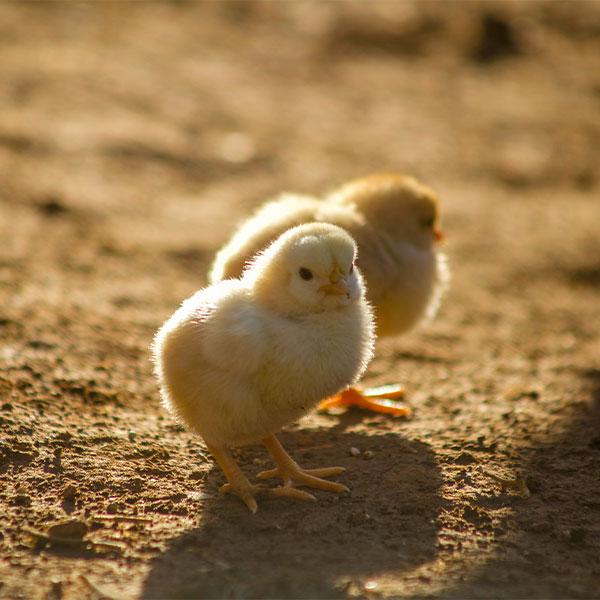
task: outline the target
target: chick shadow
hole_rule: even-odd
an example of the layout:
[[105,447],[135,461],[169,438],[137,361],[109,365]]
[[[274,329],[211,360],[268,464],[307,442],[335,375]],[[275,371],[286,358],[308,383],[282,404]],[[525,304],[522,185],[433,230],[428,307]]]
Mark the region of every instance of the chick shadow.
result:
[[523,474],[532,495],[515,503],[507,534],[499,546],[494,558],[476,572],[471,574],[465,582],[443,591],[439,596],[448,598],[598,598],[600,593],[600,462],[600,369],[588,368],[580,373],[589,392],[573,400],[565,424],[556,432],[549,431],[545,442],[522,454]]
[[[438,515],[443,502],[440,493],[442,479],[432,449],[425,443],[408,440],[396,434],[362,433],[324,429],[300,429],[279,435],[284,446],[303,467],[342,465],[348,470],[335,479],[349,486],[352,492],[341,495],[316,490],[317,503],[306,503],[289,500],[260,498],[258,514],[252,516],[236,498],[218,496],[217,487],[224,478],[214,467],[205,483],[209,498],[202,509],[200,526],[171,541],[168,550],[153,561],[142,591],[142,598],[344,598],[364,593],[364,583],[377,574],[409,571],[434,558],[439,529]],[[247,447],[238,460],[249,477],[267,466],[255,463],[267,458],[259,447]],[[351,456],[350,448],[360,448],[361,455]]]

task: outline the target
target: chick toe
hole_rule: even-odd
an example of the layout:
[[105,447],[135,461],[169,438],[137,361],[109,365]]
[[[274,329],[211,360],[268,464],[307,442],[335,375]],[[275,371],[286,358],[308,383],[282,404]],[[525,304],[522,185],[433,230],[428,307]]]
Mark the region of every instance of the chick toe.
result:
[[[327,480],[310,473],[315,471],[322,472],[326,472],[324,476],[330,476],[344,471],[345,469],[341,467],[334,467],[322,469],[306,470],[296,465],[294,466],[284,466],[258,473],[257,478],[262,480],[277,477],[281,477],[284,483],[283,488],[274,488],[276,489],[293,490],[293,484],[339,493],[349,491],[348,486]],[[293,494],[280,494],[283,495],[295,495]]]
[[[345,485],[327,480],[321,478],[339,474],[346,470],[342,467],[334,467],[315,469],[302,469],[285,451],[275,436],[272,436],[262,441],[277,465],[276,468],[260,472],[256,477],[262,480],[275,477],[281,477],[283,481],[283,487],[276,489],[290,490],[294,489],[294,484],[339,493],[350,490]],[[288,496],[293,494],[286,493]]]
[[316,477],[329,477],[338,475],[346,471],[346,467],[324,467],[326,468],[304,469],[303,472]]
[[317,489],[320,489],[337,493],[348,492],[350,491],[348,487],[342,484],[334,482],[309,474],[309,472],[299,468],[293,471],[288,475],[291,477],[292,481],[298,484]]
[[[303,473],[316,477],[328,477],[340,474],[347,470],[343,467],[331,467],[311,469],[301,469],[298,467]],[[280,468],[276,468],[263,471],[257,474],[257,478],[262,479],[267,479],[282,476]]]
[[258,506],[254,496],[264,490],[261,486],[251,484],[247,481],[248,485],[227,483],[223,485],[218,489],[221,494],[229,493],[238,496],[246,505],[250,511],[254,514],[257,512]]
[[291,486],[282,486],[274,488],[269,489],[269,495],[276,497],[284,497],[291,498],[304,501],[316,502],[316,497],[308,492],[295,488]]

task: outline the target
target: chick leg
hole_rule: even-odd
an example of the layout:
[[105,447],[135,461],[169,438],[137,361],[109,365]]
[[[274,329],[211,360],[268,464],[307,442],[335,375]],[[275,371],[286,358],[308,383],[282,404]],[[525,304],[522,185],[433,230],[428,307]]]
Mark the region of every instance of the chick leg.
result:
[[257,505],[255,497],[262,489],[259,485],[252,485],[243,473],[235,460],[231,455],[228,449],[221,447],[212,446],[207,444],[209,450],[223,471],[228,481],[229,482],[220,487],[219,491],[222,493],[231,493],[237,495],[246,505],[253,514],[257,512]]
[[376,412],[398,416],[409,416],[411,412],[410,408],[398,402],[398,399],[404,397],[404,387],[397,385],[386,385],[382,386],[362,389],[351,387],[336,395],[322,401],[318,406],[318,410],[326,412],[331,412],[336,413],[345,412],[349,407],[354,406]]
[[276,437],[274,435],[262,440],[277,466],[277,468],[261,472],[256,476],[260,479],[266,479],[280,476],[283,480],[283,486],[273,490],[278,495],[310,500],[315,500],[314,496],[293,487],[294,483],[314,488],[337,492],[350,491],[347,487],[341,484],[329,481],[321,478],[339,474],[346,470],[342,467],[335,467],[316,469],[302,469],[286,452]]

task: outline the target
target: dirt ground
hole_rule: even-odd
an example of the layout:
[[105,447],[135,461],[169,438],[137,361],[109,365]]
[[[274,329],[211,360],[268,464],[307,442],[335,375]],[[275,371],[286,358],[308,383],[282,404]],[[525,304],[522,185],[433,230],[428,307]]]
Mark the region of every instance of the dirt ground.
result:
[[[600,584],[600,2],[463,3],[347,2],[3,2],[0,14],[0,598],[94,598],[599,598]],[[381,346],[366,378],[369,383],[403,381],[414,416],[399,420],[355,412],[343,416],[311,415],[280,436],[290,452],[305,466],[340,464],[349,468],[339,479],[353,490],[346,497],[319,492],[316,505],[263,499],[255,517],[236,499],[217,495],[223,479],[200,440],[182,429],[161,409],[147,349],[154,332],[184,297],[203,285],[212,256],[240,219],[266,198],[283,190],[323,192],[350,178],[390,169],[415,174],[440,193],[453,283],[436,320]],[[38,534],[67,519],[78,521],[84,542],[48,543]],[[241,449],[240,463],[250,476],[269,463],[262,447]]]

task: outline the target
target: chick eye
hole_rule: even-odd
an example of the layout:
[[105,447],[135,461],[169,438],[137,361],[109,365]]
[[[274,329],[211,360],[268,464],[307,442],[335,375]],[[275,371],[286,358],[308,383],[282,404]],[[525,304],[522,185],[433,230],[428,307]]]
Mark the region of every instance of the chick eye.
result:
[[425,228],[431,228],[433,227],[435,222],[435,218],[434,217],[430,217],[421,221],[421,225]]
[[299,275],[302,279],[307,281],[312,279],[313,277],[313,273],[308,269],[304,267],[302,267],[298,270]]

